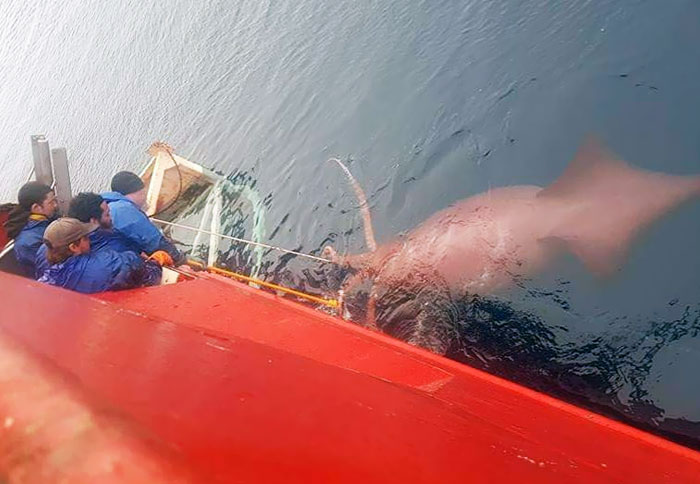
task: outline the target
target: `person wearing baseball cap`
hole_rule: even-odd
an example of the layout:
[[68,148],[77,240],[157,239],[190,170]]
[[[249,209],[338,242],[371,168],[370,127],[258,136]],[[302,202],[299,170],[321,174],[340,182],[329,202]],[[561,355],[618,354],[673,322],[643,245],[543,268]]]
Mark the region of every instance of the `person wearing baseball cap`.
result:
[[45,256],[48,266],[39,277],[38,281],[83,293],[92,293],[157,284],[160,280],[161,268],[155,261],[145,261],[134,252],[118,252],[108,249],[92,252],[89,235],[99,227],[99,223],[91,222],[85,223],[73,218],[63,217],[49,224],[44,233]]
[[126,237],[137,247],[139,252],[143,252],[147,254],[152,254],[157,251],[166,251],[177,265],[184,263],[185,259],[182,253],[163,234],[150,220],[143,210],[146,200],[146,188],[140,177],[132,172],[123,171],[115,174],[111,181],[111,191],[101,195],[109,206],[114,229]]

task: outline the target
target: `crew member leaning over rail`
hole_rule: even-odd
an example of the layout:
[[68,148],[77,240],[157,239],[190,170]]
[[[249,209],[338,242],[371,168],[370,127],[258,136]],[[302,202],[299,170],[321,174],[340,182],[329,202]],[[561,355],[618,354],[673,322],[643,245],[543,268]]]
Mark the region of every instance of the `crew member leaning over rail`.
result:
[[84,223],[76,219],[65,217],[52,222],[47,228],[44,234],[44,243],[47,247],[46,256],[49,265],[38,281],[83,293],[92,293],[130,288],[156,284],[160,279],[162,270],[159,264],[152,260],[145,260],[132,251],[118,252],[105,248],[92,252],[89,235],[99,227],[97,223]]
[[35,271],[35,262],[38,250],[42,244],[42,238],[46,229],[57,212],[58,204],[53,190],[47,185],[35,181],[27,183],[20,188],[18,195],[18,204],[10,213],[4,226],[8,237],[14,240],[14,254],[26,277],[34,277]]
[[98,229],[89,234],[92,250],[99,250],[103,248],[107,248],[119,252],[130,251],[140,254],[140,247],[130,239],[114,229],[109,205],[100,195],[93,193],[80,193],[71,200],[68,212],[68,216],[79,220],[85,223],[94,223],[99,224]]
[[[68,216],[79,220],[85,223],[92,223],[98,227],[87,236],[90,240],[91,251],[112,250],[118,252],[125,252],[129,251],[139,255],[146,256],[141,254],[138,247],[132,241],[113,229],[112,221],[108,205],[101,196],[94,193],[80,193],[71,200],[68,212]],[[47,247],[44,243],[37,252],[36,261],[36,278],[39,279],[44,273],[49,265],[47,258]],[[169,254],[163,251],[157,251],[150,257],[162,265],[172,265],[173,261]],[[151,274],[153,280],[145,280],[143,285],[150,285],[157,284],[160,278],[160,273]]]
[[111,184],[112,192],[102,193],[102,198],[108,203],[111,214],[114,229],[132,241],[138,248],[140,252],[151,254],[160,250],[167,252],[172,258],[176,265],[185,264],[185,257],[176,248],[149,219],[142,209],[146,200],[146,191],[143,181],[136,174],[126,171],[118,172],[112,179]]

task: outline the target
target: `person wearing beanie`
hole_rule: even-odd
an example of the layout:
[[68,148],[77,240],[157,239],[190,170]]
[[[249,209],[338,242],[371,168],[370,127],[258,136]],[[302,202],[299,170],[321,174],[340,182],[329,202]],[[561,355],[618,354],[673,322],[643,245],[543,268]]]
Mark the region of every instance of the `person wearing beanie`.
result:
[[100,225],[95,222],[85,223],[73,218],[65,217],[54,221],[47,227],[44,233],[45,256],[48,266],[38,280],[40,282],[87,294],[115,290],[159,284],[162,272],[160,265],[153,261],[145,261],[133,251],[119,252],[108,249],[92,251],[89,237]]
[[145,186],[141,178],[133,172],[125,171],[121,171],[113,176],[111,183],[111,190],[121,194],[130,200],[141,209],[144,206],[146,201],[146,191]]
[[120,233],[131,241],[138,251],[150,254],[160,250],[167,252],[178,265],[184,263],[185,259],[178,249],[162,233],[150,220],[143,210],[146,200],[146,190],[143,182],[139,176],[131,172],[123,171],[113,176],[111,183],[111,191],[101,195],[109,206],[114,230]]
[[42,243],[43,234],[57,211],[58,205],[54,192],[49,186],[36,181],[26,183],[20,189],[18,195],[18,203],[9,214],[4,226],[9,238],[14,240],[14,254],[24,276],[33,278],[35,273],[35,263],[37,252]]

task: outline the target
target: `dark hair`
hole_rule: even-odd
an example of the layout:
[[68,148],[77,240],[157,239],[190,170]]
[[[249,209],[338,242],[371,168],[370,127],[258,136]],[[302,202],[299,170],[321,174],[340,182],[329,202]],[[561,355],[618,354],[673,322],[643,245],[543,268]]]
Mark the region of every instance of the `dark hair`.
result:
[[31,208],[35,203],[41,205],[45,200],[47,195],[53,191],[49,186],[36,181],[26,183],[19,189],[18,198],[19,205],[11,211],[4,226],[9,238],[14,239],[21,231],[27,223],[31,212]]
[[89,193],[80,193],[73,198],[70,203],[68,213],[68,217],[76,218],[82,222],[87,223],[93,218],[98,221],[101,219],[103,211],[101,205],[104,200],[99,194]]

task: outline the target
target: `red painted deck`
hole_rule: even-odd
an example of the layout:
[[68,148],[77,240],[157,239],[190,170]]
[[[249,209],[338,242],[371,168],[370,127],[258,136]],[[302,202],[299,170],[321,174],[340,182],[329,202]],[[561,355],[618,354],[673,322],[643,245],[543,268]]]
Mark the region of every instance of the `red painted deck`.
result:
[[50,364],[34,357],[4,335],[0,335],[0,467],[0,478],[3,483],[111,483],[138,482],[158,484],[201,482],[204,476],[195,476],[167,445],[135,426],[129,419],[118,416],[108,406],[86,394],[81,388]]
[[[3,301],[0,307],[0,327],[4,333],[55,364],[95,401],[108,402],[115,411],[169,447],[177,459],[200,475],[223,482],[539,482],[700,483],[700,454],[694,451],[500,379],[235,282],[208,277],[175,285],[87,297],[0,273]],[[0,411],[5,394],[0,394]]]

